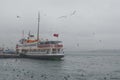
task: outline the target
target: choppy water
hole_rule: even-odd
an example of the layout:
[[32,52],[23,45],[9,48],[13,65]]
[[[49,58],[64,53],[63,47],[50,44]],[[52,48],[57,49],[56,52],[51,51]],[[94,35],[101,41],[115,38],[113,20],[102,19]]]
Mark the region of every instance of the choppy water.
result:
[[88,53],[78,52],[68,52],[64,53],[66,54],[63,60],[59,61],[38,60],[32,59],[0,59],[0,80],[120,80],[120,54],[119,52],[115,53],[108,53],[100,52],[92,53],[86,52]]

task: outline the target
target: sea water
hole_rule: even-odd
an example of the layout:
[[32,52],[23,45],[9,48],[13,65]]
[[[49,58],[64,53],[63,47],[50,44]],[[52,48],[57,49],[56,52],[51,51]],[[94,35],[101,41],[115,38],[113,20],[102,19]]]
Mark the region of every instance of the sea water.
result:
[[0,59],[0,80],[120,80],[120,53],[118,52],[82,52],[68,51],[70,52],[65,52],[65,57],[61,60],[44,60],[32,59],[16,58]]

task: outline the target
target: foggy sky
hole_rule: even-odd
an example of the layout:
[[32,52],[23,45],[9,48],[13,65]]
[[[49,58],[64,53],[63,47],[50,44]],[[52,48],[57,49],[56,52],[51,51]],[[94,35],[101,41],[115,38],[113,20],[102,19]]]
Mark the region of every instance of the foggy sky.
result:
[[[57,39],[52,36],[52,34],[57,33],[59,34],[59,40],[63,40],[65,50],[86,50],[107,49],[120,49],[120,1],[118,0],[0,0],[0,46],[11,47],[15,48],[15,43],[16,45],[21,37],[22,39],[22,32],[24,29],[26,36],[30,30],[33,34],[37,35],[36,34],[37,28],[37,14],[39,10],[40,12],[41,18],[40,25],[40,37],[41,37],[45,39],[49,38],[52,39]],[[21,16],[18,19],[17,16]]]

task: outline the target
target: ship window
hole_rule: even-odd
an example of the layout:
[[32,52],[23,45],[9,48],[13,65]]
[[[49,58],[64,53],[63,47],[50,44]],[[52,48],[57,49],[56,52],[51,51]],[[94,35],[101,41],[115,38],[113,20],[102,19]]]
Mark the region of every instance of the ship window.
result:
[[56,49],[54,49],[53,48],[52,53],[56,53]]
[[45,50],[41,50],[41,52],[45,52]]
[[60,49],[58,49],[58,54],[60,51]]
[[36,51],[36,49],[32,50],[35,51]]

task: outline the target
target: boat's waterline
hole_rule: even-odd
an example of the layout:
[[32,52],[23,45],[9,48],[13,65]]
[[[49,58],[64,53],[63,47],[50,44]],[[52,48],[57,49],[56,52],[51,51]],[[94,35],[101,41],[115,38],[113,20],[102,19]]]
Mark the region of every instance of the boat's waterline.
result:
[[59,59],[58,60],[63,58],[64,56],[64,54],[22,54],[20,55],[26,58],[30,58],[39,59],[43,59],[50,60],[51,58],[51,60],[55,59]]

